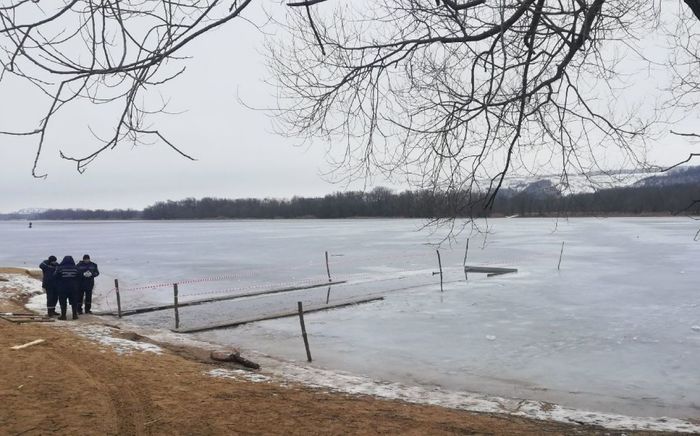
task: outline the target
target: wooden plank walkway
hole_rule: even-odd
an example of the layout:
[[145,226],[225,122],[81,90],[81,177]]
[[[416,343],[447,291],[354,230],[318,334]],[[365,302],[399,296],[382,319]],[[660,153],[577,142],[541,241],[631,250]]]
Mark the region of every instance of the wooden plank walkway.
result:
[[489,277],[516,272],[519,271],[515,268],[492,267],[480,266],[467,266],[465,265],[464,269],[466,274],[471,272],[476,273],[486,273],[488,278]]
[[1,319],[15,323],[21,323],[44,322],[53,322],[56,320],[47,316],[37,314],[17,313],[0,313],[0,319]]
[[[342,284],[348,281],[333,281],[303,286],[298,286],[281,288],[269,290],[251,292],[242,294],[236,294],[182,302],[178,304],[178,308],[197,305],[214,302],[232,300],[258,296],[267,295],[311,289]],[[122,317],[127,316],[165,310],[174,309],[175,304],[169,304],[165,305],[153,306],[133,309],[127,309],[122,311]],[[118,312],[112,311],[106,312],[94,312],[95,315],[109,315],[116,316]]]
[[[172,331],[179,333],[191,333],[207,331],[218,329],[234,327],[250,323],[266,320],[276,319],[288,317],[298,316],[299,312],[296,308],[293,310],[287,311],[260,317],[245,319],[236,321],[229,321],[224,323],[207,325],[198,327],[174,329]],[[362,299],[344,302],[330,305],[326,305],[304,310],[305,314],[350,306],[355,305],[379,301],[384,299],[384,297],[373,297],[375,298]]]

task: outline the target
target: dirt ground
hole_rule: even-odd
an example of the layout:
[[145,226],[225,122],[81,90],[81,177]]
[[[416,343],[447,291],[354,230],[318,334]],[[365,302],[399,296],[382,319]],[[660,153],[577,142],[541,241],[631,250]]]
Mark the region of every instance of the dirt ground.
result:
[[[587,426],[567,425],[502,415],[480,414],[432,406],[411,404],[368,397],[333,394],[304,387],[215,378],[205,375],[206,371],[223,366],[209,364],[196,357],[197,352],[182,350],[166,350],[161,354],[139,352],[121,356],[109,348],[83,338],[69,330],[39,323],[16,324],[0,319],[0,434],[17,435],[71,434],[92,435],[140,435],[157,434],[180,435],[261,434],[390,434],[427,435],[454,434],[557,435],[618,434],[622,433]],[[26,312],[20,301],[0,301],[0,312]],[[19,350],[10,350],[11,346],[26,343],[39,338],[46,339],[44,343]],[[80,320],[64,322],[88,322],[88,316]],[[646,433],[625,431],[629,435]]]

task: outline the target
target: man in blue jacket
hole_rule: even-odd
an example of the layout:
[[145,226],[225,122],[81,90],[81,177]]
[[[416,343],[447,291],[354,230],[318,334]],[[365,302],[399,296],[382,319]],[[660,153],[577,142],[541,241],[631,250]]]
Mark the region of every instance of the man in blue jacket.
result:
[[57,265],[58,267],[57,258],[51,254],[46,261],[45,259],[39,266],[43,273],[42,282],[42,286],[46,294],[47,302],[47,312],[49,317],[58,316],[55,309],[58,300],[58,296],[56,288],[54,275]]
[[61,316],[57,319],[62,320],[66,320],[67,302],[71,305],[73,319],[78,319],[78,297],[80,281],[79,272],[73,259],[71,256],[65,256],[62,261],[57,267],[54,276],[56,280],[56,285],[58,292],[58,298],[61,310]]
[[84,312],[90,315],[91,311],[92,292],[94,287],[94,278],[100,274],[96,263],[91,262],[89,254],[85,254],[82,261],[78,262],[77,266],[80,278],[80,288],[78,296],[78,313],[83,314],[83,302],[84,304]]

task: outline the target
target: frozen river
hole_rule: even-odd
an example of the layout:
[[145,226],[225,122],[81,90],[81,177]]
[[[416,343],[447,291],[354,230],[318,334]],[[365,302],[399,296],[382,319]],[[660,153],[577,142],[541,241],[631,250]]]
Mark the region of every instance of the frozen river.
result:
[[[79,257],[88,252],[99,265],[97,309],[114,310],[113,278],[119,278],[125,308],[172,302],[172,282],[179,282],[181,300],[327,282],[324,252],[328,251],[333,280],[347,280],[347,284],[288,293],[181,308],[181,326],[190,327],[294,309],[298,300],[309,307],[369,296],[384,296],[384,301],[305,315],[315,366],[364,375],[373,379],[547,401],[590,410],[646,416],[700,417],[700,243],[692,240],[700,223],[686,218],[587,218],[566,220],[540,219],[493,219],[472,234],[470,229],[440,247],[445,284],[441,293],[434,244],[443,241],[445,230],[422,229],[422,220],[323,220],[166,222],[35,222],[32,230],[22,222],[0,222],[0,265],[35,267],[50,254]],[[286,318],[196,334],[200,338],[254,350],[286,360],[306,360],[297,318]],[[466,282],[462,267],[467,236],[471,239],[467,264],[517,267],[519,273],[487,278],[473,273]],[[128,320],[150,326],[173,327],[172,311],[131,316]],[[565,245],[560,270],[556,269],[563,241]]]

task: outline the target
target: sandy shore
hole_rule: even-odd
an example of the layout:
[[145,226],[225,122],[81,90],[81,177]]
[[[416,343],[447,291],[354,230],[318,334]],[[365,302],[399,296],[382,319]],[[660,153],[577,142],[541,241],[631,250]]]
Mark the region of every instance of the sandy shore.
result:
[[[29,435],[50,434],[320,434],[551,434],[558,435],[599,434],[672,434],[659,432],[615,431],[589,425],[564,424],[499,414],[480,413],[352,395],[346,395],[275,381],[262,373],[245,370],[238,365],[209,361],[208,350],[157,343],[123,328],[108,327],[99,317],[83,316],[77,321],[17,324],[0,319],[0,433]],[[0,269],[0,312],[26,312],[24,305],[30,293],[5,278],[21,276],[25,271]],[[20,350],[10,350],[11,346],[27,343],[36,339],[45,339],[43,343]],[[35,280],[23,275],[22,280]]]

